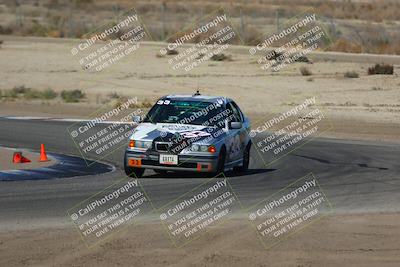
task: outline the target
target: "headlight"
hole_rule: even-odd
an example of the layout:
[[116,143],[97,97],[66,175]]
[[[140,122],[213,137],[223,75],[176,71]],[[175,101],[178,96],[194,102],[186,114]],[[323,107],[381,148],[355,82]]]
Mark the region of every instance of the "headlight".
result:
[[196,152],[199,151],[200,151],[200,146],[198,145],[194,145],[196,144],[192,145],[191,150]]
[[132,147],[136,148],[147,149],[151,148],[152,144],[152,141],[146,141],[134,140],[130,140],[129,147],[134,148]]
[[209,152],[213,153],[217,150],[215,150],[215,146],[211,145],[202,145],[192,144],[190,150],[194,152]]

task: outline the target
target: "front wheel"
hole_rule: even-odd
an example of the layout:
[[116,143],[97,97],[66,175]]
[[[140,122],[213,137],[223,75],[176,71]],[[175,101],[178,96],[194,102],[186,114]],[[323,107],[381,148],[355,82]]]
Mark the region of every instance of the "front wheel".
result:
[[226,150],[223,146],[220,152],[218,157],[218,161],[216,171],[214,174],[219,175],[219,174],[224,172],[225,168],[226,154]]
[[235,171],[236,170],[240,172],[244,172],[248,170],[249,166],[250,158],[250,154],[251,144],[248,144],[244,152],[243,153],[243,157],[242,166],[238,167],[235,167]]
[[145,169],[141,168],[135,168],[127,166],[125,166],[124,169],[127,176],[134,178],[141,178],[143,176]]

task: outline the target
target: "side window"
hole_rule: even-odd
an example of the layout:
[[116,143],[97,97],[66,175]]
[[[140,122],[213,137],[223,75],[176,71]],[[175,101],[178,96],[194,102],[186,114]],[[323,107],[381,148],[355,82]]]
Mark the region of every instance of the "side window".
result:
[[242,122],[244,121],[244,117],[243,113],[235,102],[232,101],[231,103],[234,109],[236,109],[239,114],[240,120]]
[[231,119],[230,120],[230,121],[237,122],[241,122],[242,120],[241,115],[239,111],[234,105],[233,106],[231,102],[227,104],[227,109],[230,110],[230,114],[229,115]]

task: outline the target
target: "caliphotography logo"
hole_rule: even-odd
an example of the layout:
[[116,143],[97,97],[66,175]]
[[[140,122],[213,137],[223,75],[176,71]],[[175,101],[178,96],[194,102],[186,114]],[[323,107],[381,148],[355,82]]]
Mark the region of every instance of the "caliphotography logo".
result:
[[159,50],[159,57],[169,57],[168,64],[174,71],[180,71],[189,72],[210,61],[227,61],[232,60],[228,54],[230,45],[235,44],[241,44],[242,40],[230,21],[229,17],[223,8],[218,8],[212,15],[208,15],[195,22],[194,24],[172,35],[167,38],[168,45]]
[[158,209],[160,213],[159,217],[175,247],[182,247],[190,242],[199,238],[207,232],[210,228],[225,221],[230,217],[232,213],[237,212],[240,208],[238,200],[224,175],[222,174],[210,179],[173,201]]
[[140,47],[140,42],[147,40],[151,40],[151,38],[135,9],[134,8],[115,18],[114,17],[114,22],[107,23],[98,27],[91,32],[84,35],[84,41],[82,41],[71,49],[71,55],[75,58],[77,58],[80,65],[84,70],[91,72],[99,72],[123,59],[125,57],[135,53]]
[[328,214],[332,211],[332,206],[319,185],[317,180],[314,175],[311,173],[306,176],[301,178],[257,204],[255,207],[249,209],[249,219],[251,223],[256,230],[260,239],[264,246],[268,249],[277,244],[290,237],[312,223],[317,221]]
[[88,166],[92,165],[96,161],[88,160],[88,158],[100,160],[106,157],[122,146],[126,146],[130,137],[138,124],[132,121],[132,117],[141,115],[145,112],[140,108],[138,108],[138,97],[132,97],[123,102],[117,104],[114,108],[110,108],[108,104],[106,104],[97,111],[92,114],[86,120],[74,123],[67,128],[69,134],[80,153],[85,160]]
[[139,184],[138,179],[129,179],[125,178],[76,205],[68,211],[68,215],[78,230],[84,242],[88,247],[92,247],[103,240],[120,231],[135,222],[141,217],[152,212],[152,208],[144,190]]

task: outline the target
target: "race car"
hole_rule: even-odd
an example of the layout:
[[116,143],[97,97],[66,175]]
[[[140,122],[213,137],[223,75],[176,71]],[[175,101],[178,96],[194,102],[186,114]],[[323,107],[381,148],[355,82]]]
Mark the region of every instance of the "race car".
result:
[[207,172],[213,174],[219,174],[229,169],[233,169],[237,171],[245,171],[249,168],[251,140],[248,134],[250,130],[250,120],[243,113],[233,100],[225,97],[207,96],[201,95],[198,91],[192,95],[168,95],[159,99],[144,118],[135,115],[132,120],[138,124],[130,137],[128,146],[125,153],[124,162],[125,173],[132,177],[142,177],[145,169],[151,169],[160,174],[165,174],[170,171]]

